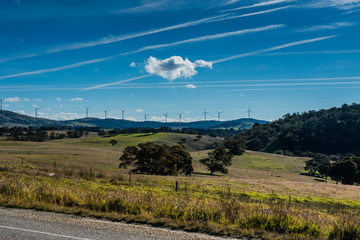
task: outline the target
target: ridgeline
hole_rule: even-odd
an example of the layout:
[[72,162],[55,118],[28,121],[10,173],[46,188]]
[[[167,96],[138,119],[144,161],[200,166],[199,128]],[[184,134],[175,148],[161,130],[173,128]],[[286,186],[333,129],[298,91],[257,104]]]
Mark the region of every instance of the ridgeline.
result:
[[214,120],[189,122],[168,122],[168,123],[153,121],[133,121],[109,118],[105,119],[93,118],[83,118],[74,120],[60,121],[53,120],[42,118],[37,118],[13,112],[4,110],[0,112],[0,127],[12,127],[16,126],[27,127],[31,126],[34,127],[76,127],[95,127],[107,129],[112,129],[116,128],[120,129],[137,128],[154,128],[167,127],[175,129],[189,128],[200,129],[228,129],[232,128],[238,130],[248,129],[252,127],[254,123],[264,124],[266,121],[248,118],[226,121],[218,121]]

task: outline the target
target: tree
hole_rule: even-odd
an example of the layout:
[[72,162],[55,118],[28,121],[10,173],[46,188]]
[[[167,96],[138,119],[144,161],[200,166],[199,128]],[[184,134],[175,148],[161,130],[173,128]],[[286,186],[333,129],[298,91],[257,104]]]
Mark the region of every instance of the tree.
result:
[[225,174],[227,173],[227,169],[224,167],[230,166],[233,155],[230,151],[225,148],[221,146],[219,146],[214,150],[208,153],[208,157],[200,160],[201,163],[207,166],[208,170],[213,174],[214,172],[219,171]]
[[151,142],[148,142],[143,144],[139,144],[137,147],[133,146],[128,147],[124,150],[123,154],[120,158],[121,163],[118,167],[126,169],[128,166],[132,167],[129,173],[151,174],[158,175],[176,175],[180,173],[185,173],[185,175],[190,175],[193,170],[192,163],[192,158],[188,152],[186,151],[184,146],[175,146],[171,147],[165,144],[161,145],[155,144]]
[[320,174],[328,176],[328,173],[326,169],[330,167],[330,161],[328,156],[324,154],[315,154],[313,158],[307,161],[306,162],[305,170],[308,171],[310,175],[316,175],[314,174],[318,171]]
[[330,170],[330,177],[338,183],[339,181],[344,184],[354,184],[352,183],[358,182],[358,173],[359,175],[358,169],[358,165],[355,163],[353,158],[349,157],[346,158],[334,164],[332,168]]
[[231,138],[226,138],[224,142],[224,146],[234,155],[242,155],[245,150],[246,146],[246,140],[240,135],[236,135],[235,137]]

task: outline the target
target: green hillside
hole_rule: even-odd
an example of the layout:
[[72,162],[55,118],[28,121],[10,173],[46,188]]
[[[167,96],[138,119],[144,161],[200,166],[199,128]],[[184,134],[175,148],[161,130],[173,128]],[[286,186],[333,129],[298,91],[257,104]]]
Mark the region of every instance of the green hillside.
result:
[[360,105],[356,104],[348,105],[344,104],[343,107],[317,111],[310,111],[302,114],[298,113],[284,115],[286,116],[273,122],[261,125],[258,124],[241,134],[247,141],[247,145],[248,149],[269,152],[286,152],[298,155],[311,155],[311,153],[340,154],[352,153],[358,155],[360,154]]

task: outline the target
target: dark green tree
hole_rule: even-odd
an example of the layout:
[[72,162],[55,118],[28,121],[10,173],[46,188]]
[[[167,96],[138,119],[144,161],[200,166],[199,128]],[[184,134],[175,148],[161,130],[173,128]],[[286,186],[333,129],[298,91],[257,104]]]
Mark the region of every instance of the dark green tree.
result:
[[206,166],[211,173],[212,174],[217,171],[221,172],[225,174],[229,171],[225,168],[231,165],[232,162],[231,162],[233,155],[231,152],[224,147],[220,146],[219,145],[216,149],[208,153],[208,157],[204,159],[201,159],[200,162]]
[[234,155],[242,155],[245,150],[246,146],[246,140],[240,135],[238,135],[232,138],[226,138],[224,141],[224,146]]
[[340,182],[344,184],[352,184],[356,182],[357,182],[358,171],[358,167],[351,157],[342,160],[334,164],[332,168],[330,170],[330,176],[334,181],[335,179],[336,183]]
[[184,146],[175,146],[171,147],[165,144],[161,145],[155,144],[151,142],[148,142],[143,144],[139,144],[137,147],[133,146],[128,147],[124,150],[123,154],[120,158],[121,162],[119,166],[121,168],[133,167],[131,168],[130,173],[150,174],[157,175],[176,175],[180,173],[185,173],[185,175],[190,175],[193,170],[192,163],[192,158],[188,152],[186,151]]

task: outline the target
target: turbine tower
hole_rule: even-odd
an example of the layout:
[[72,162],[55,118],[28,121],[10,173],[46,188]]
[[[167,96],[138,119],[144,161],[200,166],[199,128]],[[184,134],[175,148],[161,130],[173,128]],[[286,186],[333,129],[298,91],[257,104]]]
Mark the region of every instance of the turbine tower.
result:
[[206,111],[205,107],[204,110],[204,114],[203,112],[205,122],[207,119],[207,114],[210,114],[207,112]]
[[3,100],[5,99],[0,99],[1,107],[1,112],[3,109]]
[[165,123],[167,123],[168,113],[168,112],[162,116],[165,116]]
[[86,112],[86,118],[88,118],[88,110],[92,108],[90,107],[85,106]]
[[107,117],[108,113],[108,109],[104,110],[105,120]]
[[145,123],[147,120],[147,116],[149,115],[145,113],[144,115]]
[[182,122],[182,114],[184,113],[181,113],[177,114],[179,115],[179,122]]
[[35,107],[34,106],[35,110],[35,116],[37,119],[38,115],[38,110],[41,108]]
[[251,114],[253,111],[251,111],[250,106],[249,109],[245,112],[248,113],[248,118],[250,118]]
[[221,117],[221,113],[223,112],[217,111],[216,111],[218,115],[218,121],[220,121]]
[[122,120],[124,120],[124,114],[126,110],[125,109],[121,109],[122,115]]

